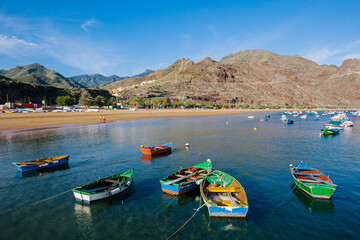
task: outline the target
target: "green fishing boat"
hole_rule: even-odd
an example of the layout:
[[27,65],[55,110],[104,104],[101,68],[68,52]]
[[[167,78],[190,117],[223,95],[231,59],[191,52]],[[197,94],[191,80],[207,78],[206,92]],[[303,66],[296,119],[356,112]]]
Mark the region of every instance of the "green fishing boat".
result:
[[330,199],[333,193],[336,189],[336,185],[330,180],[328,176],[326,176],[320,171],[302,162],[301,162],[294,167],[291,163],[290,166],[291,172],[295,183],[299,188],[309,195],[314,198],[323,199]]
[[335,135],[339,134],[340,129],[339,131],[339,129],[325,128],[320,130],[323,132],[322,133],[322,135],[326,136],[329,135]]

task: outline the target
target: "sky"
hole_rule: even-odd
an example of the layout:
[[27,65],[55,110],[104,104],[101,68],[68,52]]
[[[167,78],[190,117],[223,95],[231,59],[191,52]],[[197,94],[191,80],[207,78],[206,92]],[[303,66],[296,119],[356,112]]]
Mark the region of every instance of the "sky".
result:
[[0,0],[0,69],[8,69],[37,62],[68,77],[83,74],[99,73],[108,76],[114,74],[121,76],[131,76],[149,69],[155,70],[165,68],[180,58],[188,58],[196,63],[207,56],[217,61],[230,54],[249,49],[263,49],[284,55],[299,55],[312,60],[319,64],[340,65],[347,58],[360,58],[360,5],[358,1],[338,0],[299,0],[275,1],[269,0],[199,1],[193,0],[141,1],[105,0],[101,1],[83,0],[39,1]]

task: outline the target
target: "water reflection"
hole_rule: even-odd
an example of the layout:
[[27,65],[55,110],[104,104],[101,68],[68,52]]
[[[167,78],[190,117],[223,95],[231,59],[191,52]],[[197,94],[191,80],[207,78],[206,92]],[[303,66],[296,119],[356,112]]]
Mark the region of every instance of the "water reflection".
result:
[[166,157],[171,153],[164,153],[166,154],[154,155],[142,155],[141,157],[141,161],[144,163],[148,164],[152,164],[152,160],[154,160],[160,158]]
[[97,201],[90,204],[75,202],[74,207],[74,217],[81,235],[85,239],[94,239],[96,234],[94,230],[93,224],[93,220],[101,213],[108,211],[110,211],[113,205],[121,204],[135,192],[134,183],[128,189],[118,195],[113,196],[113,197]]
[[207,225],[208,231],[221,231],[225,232],[238,231],[245,233],[247,232],[248,224],[247,218],[225,218],[211,217],[208,215],[208,211],[205,206],[203,212],[202,210],[202,215],[201,217],[206,225]]
[[161,202],[166,203],[170,203],[169,209],[170,208],[180,208],[194,201],[199,201],[200,199],[199,192],[193,192],[190,192],[184,195],[172,195],[165,193],[162,194],[162,197]]
[[21,178],[37,177],[35,176],[41,177],[45,177],[46,175],[51,173],[54,172],[62,171],[70,168],[68,163],[64,164],[59,166],[46,169],[36,170],[38,171],[23,172],[17,171],[16,178],[23,179]]
[[299,187],[295,186],[294,182],[291,187],[293,192],[298,199],[303,203],[310,213],[314,211],[328,214],[332,214],[335,212],[334,209],[334,205],[332,199],[328,200],[324,199],[315,199],[310,196],[302,191]]

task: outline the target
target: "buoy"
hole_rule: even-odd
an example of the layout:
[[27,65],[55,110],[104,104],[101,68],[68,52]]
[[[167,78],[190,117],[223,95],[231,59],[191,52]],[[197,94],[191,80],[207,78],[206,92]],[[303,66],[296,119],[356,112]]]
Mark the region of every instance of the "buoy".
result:
[[255,131],[258,129],[255,127],[254,130]]
[[190,145],[191,144],[187,143],[186,142],[185,147],[189,147]]
[[140,145],[140,148],[144,148],[144,145]]
[[293,168],[293,164],[291,164],[288,166],[292,169]]
[[202,156],[202,153],[199,153],[199,156]]

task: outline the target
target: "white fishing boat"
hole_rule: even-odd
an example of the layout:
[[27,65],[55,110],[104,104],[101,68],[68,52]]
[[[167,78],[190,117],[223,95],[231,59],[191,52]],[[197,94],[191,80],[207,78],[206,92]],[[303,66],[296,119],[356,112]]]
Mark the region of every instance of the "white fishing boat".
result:
[[353,121],[348,120],[343,122],[342,122],[341,126],[346,127],[353,127],[354,123]]
[[85,185],[81,187],[78,187],[72,190],[75,198],[78,201],[86,203],[89,203],[116,195],[122,192],[131,186],[133,179],[134,169],[127,170],[128,171],[110,176]]
[[249,119],[254,119],[256,117],[252,116],[248,116]]

